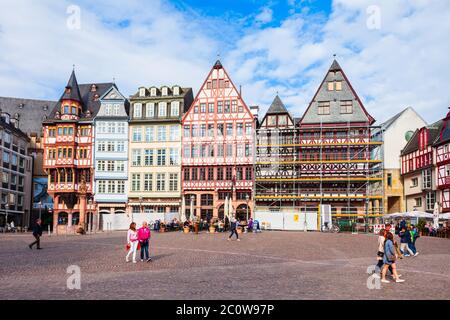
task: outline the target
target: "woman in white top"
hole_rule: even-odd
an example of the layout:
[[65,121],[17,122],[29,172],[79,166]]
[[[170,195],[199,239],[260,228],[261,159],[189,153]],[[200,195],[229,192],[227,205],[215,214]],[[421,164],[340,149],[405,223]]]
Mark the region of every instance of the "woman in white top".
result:
[[129,262],[129,257],[132,253],[133,255],[133,263],[136,263],[136,255],[138,244],[138,234],[136,230],[136,223],[132,222],[128,231],[127,236],[127,244],[129,248],[126,258],[126,262]]

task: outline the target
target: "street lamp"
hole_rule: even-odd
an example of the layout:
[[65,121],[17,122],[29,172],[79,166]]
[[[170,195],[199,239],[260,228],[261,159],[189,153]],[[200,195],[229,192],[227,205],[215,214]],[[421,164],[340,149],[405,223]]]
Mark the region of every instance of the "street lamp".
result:
[[248,225],[249,215],[249,210],[248,205],[250,197],[248,193],[247,193],[245,197],[246,199],[246,213],[247,223]]

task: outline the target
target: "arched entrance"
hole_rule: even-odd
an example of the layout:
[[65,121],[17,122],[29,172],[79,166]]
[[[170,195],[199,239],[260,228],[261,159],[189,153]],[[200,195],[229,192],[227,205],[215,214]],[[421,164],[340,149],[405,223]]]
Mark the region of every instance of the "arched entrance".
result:
[[78,225],[80,220],[80,216],[79,212],[76,212],[72,214],[72,226],[74,226]]
[[245,220],[243,221],[247,221],[247,208],[248,210],[248,218],[252,217],[251,216],[251,214],[250,207],[246,205],[248,204],[242,204],[238,206],[236,210],[236,216],[240,221]]

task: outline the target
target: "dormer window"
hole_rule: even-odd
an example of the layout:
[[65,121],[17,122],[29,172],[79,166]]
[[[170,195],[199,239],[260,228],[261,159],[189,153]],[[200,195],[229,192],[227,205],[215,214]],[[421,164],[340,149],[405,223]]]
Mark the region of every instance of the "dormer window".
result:
[[48,106],[46,105],[44,105],[43,108],[44,111],[48,111]]
[[65,89],[65,93],[68,94],[72,93],[71,92],[71,87],[66,87]]
[[97,91],[97,87],[94,83],[91,87],[91,92],[96,92]]
[[77,115],[78,113],[78,108],[76,106],[72,106],[71,110],[71,114],[73,115]]
[[23,109],[24,108],[24,104],[22,103],[18,105],[19,110],[20,109]]
[[167,87],[163,87],[162,90],[162,96],[167,96],[168,94],[168,88]]
[[61,113],[65,114],[69,114],[70,112],[70,106],[68,105],[64,105],[63,108],[63,112]]
[[176,96],[180,95],[180,87],[176,86],[174,86],[173,89],[173,95]]
[[155,88],[151,88],[150,93],[151,96],[154,97],[157,95],[157,89]]
[[145,88],[140,88],[139,91],[139,96],[141,97],[145,97]]

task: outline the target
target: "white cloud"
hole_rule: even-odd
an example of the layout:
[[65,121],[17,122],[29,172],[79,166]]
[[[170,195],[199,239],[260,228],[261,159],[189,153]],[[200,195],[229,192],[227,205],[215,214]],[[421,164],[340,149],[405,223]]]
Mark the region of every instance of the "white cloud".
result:
[[255,17],[255,21],[260,23],[265,24],[271,22],[273,17],[273,12],[270,8],[266,7],[261,10],[261,12]]

